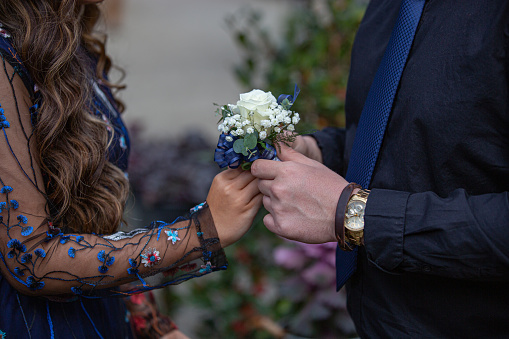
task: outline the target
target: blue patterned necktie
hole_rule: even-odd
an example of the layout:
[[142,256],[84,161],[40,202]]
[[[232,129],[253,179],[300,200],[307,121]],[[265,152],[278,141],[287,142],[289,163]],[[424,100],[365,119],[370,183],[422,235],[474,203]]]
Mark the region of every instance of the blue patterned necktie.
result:
[[[370,183],[384,135],[386,127],[400,80],[424,6],[425,0],[403,0],[399,12],[397,20],[392,32],[391,36],[367,97],[359,122],[350,158],[346,179],[350,182],[356,182],[364,188],[369,188]],[[346,282],[356,269],[357,257],[357,248],[350,252],[343,251],[338,247],[336,254],[337,289],[339,290]]]

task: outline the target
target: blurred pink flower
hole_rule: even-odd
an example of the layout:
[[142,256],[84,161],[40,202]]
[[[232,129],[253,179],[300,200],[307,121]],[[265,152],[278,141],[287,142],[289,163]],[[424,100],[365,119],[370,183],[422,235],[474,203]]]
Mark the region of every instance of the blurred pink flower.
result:
[[274,251],[274,259],[276,264],[290,270],[299,270],[303,268],[306,262],[306,257],[302,251],[298,248],[294,247],[290,248],[290,247],[279,246]]

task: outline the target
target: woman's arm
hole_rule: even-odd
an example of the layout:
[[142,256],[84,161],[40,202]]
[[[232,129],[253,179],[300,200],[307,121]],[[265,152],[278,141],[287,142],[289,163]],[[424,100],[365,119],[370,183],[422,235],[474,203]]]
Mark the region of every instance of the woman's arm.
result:
[[[217,270],[226,269],[227,263],[221,247],[237,241],[249,228],[262,200],[251,174],[238,171],[226,171],[217,176],[212,185],[208,200],[210,207],[206,204],[192,213],[188,219],[181,218],[172,224],[160,221],[153,222],[148,228],[138,229],[128,233],[121,232],[108,236],[75,233],[63,234],[57,225],[51,225],[42,175],[34,156],[37,147],[31,137],[32,131],[29,95],[20,78],[10,65],[4,62],[5,72],[0,70],[0,97],[2,126],[0,140],[0,272],[16,289],[25,294],[46,296],[66,294],[101,295],[120,295],[155,288],[146,277],[160,272],[168,276],[168,281],[160,286],[176,283]],[[131,291],[121,292],[109,288],[135,280],[141,283]],[[74,229],[80,229],[79,225],[70,225]]]

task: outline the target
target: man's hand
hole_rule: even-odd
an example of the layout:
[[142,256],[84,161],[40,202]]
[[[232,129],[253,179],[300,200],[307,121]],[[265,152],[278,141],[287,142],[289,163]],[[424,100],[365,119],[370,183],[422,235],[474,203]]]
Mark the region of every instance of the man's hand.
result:
[[268,160],[256,160],[251,167],[251,173],[260,179],[258,184],[260,191],[264,194],[263,203],[269,214],[264,219],[265,226],[272,232],[285,238],[307,243],[322,243],[336,241],[334,224],[335,218],[335,213],[340,194],[348,182],[340,176],[323,165],[282,144],[278,156],[283,162]]

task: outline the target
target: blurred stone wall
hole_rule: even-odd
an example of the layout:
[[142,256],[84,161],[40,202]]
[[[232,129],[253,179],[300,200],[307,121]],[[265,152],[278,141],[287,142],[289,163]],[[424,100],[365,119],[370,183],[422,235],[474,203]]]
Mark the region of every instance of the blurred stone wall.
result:
[[217,137],[216,124],[218,119],[214,113],[216,108],[213,103],[223,104],[236,102],[239,93],[250,89],[241,88],[235,81],[232,70],[239,57],[237,50],[225,23],[225,18],[240,11],[247,6],[262,10],[265,24],[277,31],[291,0],[106,0],[101,6],[105,7],[106,32],[108,33],[108,50],[114,61],[125,70],[127,89],[121,92],[121,97],[127,108],[124,118],[129,123],[142,122],[145,128],[145,134],[151,137],[174,137],[189,129],[199,129],[214,143]]

